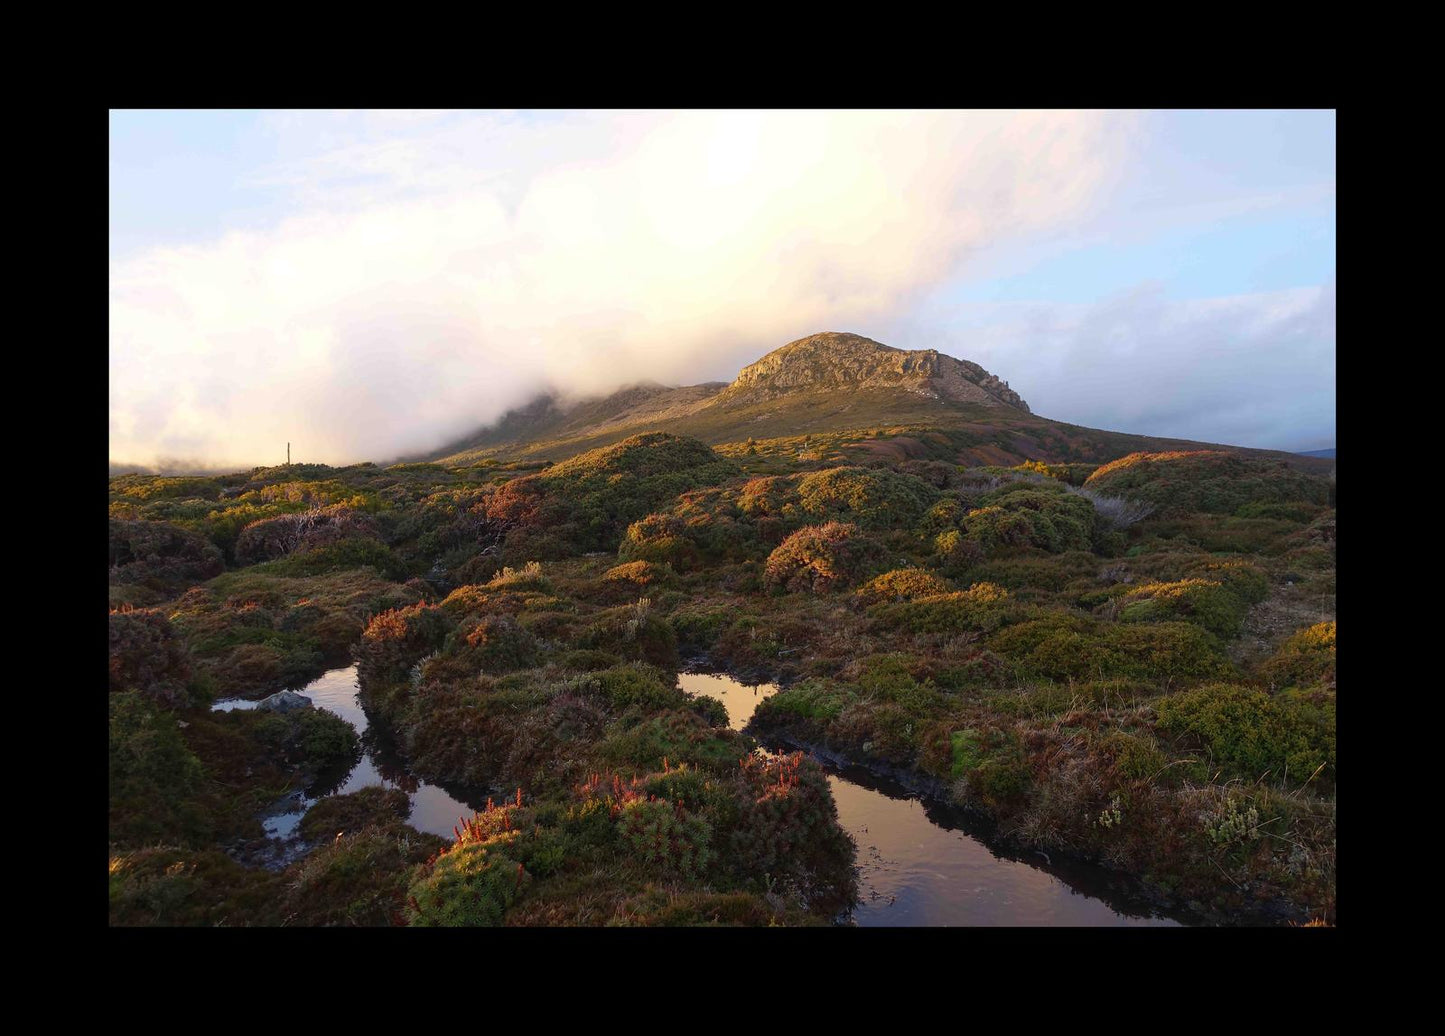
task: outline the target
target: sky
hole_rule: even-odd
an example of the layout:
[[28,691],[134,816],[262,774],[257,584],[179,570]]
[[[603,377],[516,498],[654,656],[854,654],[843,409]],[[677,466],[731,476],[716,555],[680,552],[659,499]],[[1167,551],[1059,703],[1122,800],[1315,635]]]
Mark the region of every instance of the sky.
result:
[[281,462],[288,440],[296,459],[339,464],[427,451],[469,433],[546,390],[577,398],[645,380],[675,385],[727,380],[764,353],[815,331],[851,331],[903,349],[931,348],[981,364],[1017,389],[1037,414],[1090,427],[1299,452],[1335,446],[1335,113],[1326,111],[432,111],[112,111],[110,118],[110,459],[115,463],[222,468]]

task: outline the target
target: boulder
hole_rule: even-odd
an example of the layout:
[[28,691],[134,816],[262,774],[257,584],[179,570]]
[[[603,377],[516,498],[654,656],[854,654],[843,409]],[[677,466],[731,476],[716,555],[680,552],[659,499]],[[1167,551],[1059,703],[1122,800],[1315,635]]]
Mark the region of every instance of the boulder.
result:
[[311,699],[292,691],[281,691],[263,699],[255,705],[258,710],[266,710],[284,713],[313,707]]

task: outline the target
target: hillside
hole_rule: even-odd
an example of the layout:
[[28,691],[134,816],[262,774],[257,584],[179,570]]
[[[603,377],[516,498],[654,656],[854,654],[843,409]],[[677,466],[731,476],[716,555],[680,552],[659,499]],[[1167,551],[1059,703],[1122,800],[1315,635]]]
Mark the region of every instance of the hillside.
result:
[[[633,385],[606,397],[567,402],[555,394],[545,394],[486,428],[420,459],[463,465],[491,458],[561,460],[644,432],[662,431],[695,437],[711,445],[746,444],[764,454],[816,453],[820,459],[865,459],[880,453],[907,458],[929,458],[964,464],[1016,464],[1026,460],[1102,463],[1133,452],[1208,448],[1214,444],[1093,429],[1054,421],[1032,413],[1027,403],[1002,380],[977,364],[930,350],[902,350],[853,334],[823,332],[784,345],[744,368],[733,382],[671,388],[649,383]],[[1311,470],[1327,470],[1327,462],[1275,451],[1244,451],[1283,459]]]

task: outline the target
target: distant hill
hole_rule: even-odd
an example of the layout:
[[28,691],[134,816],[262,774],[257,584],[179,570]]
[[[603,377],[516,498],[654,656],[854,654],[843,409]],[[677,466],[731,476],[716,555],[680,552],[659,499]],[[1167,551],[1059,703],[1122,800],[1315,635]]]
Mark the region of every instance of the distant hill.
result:
[[1298,455],[1310,457],[1335,459],[1336,453],[1335,448],[1331,448],[1312,451],[1303,451]]
[[[694,437],[713,445],[797,438],[801,450],[815,437],[825,437],[829,450],[862,459],[879,453],[939,459],[970,465],[1014,465],[1026,460],[1103,463],[1136,451],[1196,449],[1218,445],[1086,428],[1042,418],[1004,381],[977,364],[932,350],[901,350],[855,334],[824,332],[790,342],[744,368],[733,382],[671,388],[651,383],[636,384],[605,397],[570,402],[549,393],[505,414],[499,421],[419,459],[466,465],[491,458],[560,460],[646,432],[661,431]],[[1314,463],[1294,453],[1245,450],[1308,468]]]

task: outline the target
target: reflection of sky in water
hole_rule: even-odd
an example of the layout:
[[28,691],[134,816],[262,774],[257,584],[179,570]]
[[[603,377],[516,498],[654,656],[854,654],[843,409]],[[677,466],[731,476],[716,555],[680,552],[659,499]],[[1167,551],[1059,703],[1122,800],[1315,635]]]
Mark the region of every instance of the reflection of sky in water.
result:
[[[1019,861],[1000,858],[979,841],[962,831],[942,827],[928,816],[917,798],[895,798],[849,779],[825,762],[841,824],[857,841],[861,901],[852,918],[859,926],[1028,925],[1074,926],[1175,925],[1170,919],[1127,916],[1096,897],[1078,892],[1047,871]],[[732,729],[742,730],[761,700],[777,691],[775,684],[751,688],[723,674],[681,674],[681,687],[690,693],[718,698],[727,708]]]
[[708,696],[721,700],[727,710],[730,728],[740,731],[751,718],[759,702],[777,691],[776,685],[766,684],[758,686],[745,685],[725,675],[694,673],[682,673],[679,678],[681,688],[690,694]]
[[916,799],[895,799],[831,773],[829,779],[843,826],[857,841],[861,903],[853,913],[860,926],[963,925],[1068,925],[1072,926],[1175,925],[1171,919],[1132,917],[1119,913],[1103,901],[1075,891],[1052,874],[1023,862],[998,858],[981,842],[962,832],[936,825]]
[[[1021,925],[1175,925],[1171,919],[1128,916],[1100,899],[1075,890],[1047,871],[1020,861],[1001,858],[965,832],[938,825],[915,797],[894,797],[849,779],[824,761],[842,825],[857,841],[862,901],[852,915],[860,926]],[[439,787],[410,777],[398,760],[377,752],[374,737],[363,737],[363,757],[331,794],[349,793],[370,785],[407,790],[413,805],[409,823],[421,830],[450,838],[458,820],[485,805],[485,798],[471,806]],[[724,702],[732,729],[744,728],[761,700],[777,691],[776,685],[747,686],[725,675],[692,673],[680,675],[681,688],[694,695],[708,695]],[[358,700],[355,667],[330,671],[301,691],[318,707],[337,713],[365,736],[369,724]],[[290,837],[312,800],[297,793],[293,809],[264,820],[267,834],[279,838]],[[217,709],[254,708],[256,702],[230,701],[215,704]]]
[[[363,757],[340,784],[327,793],[346,794],[372,785],[408,791],[413,806],[408,823],[420,830],[449,838],[459,821],[485,805],[485,798],[471,806],[456,798],[440,787],[413,778],[396,762],[377,758],[374,739],[365,736],[369,723],[359,702],[355,666],[329,671],[299,692],[310,699],[316,707],[331,711],[353,725],[362,737]],[[286,838],[293,833],[304,813],[316,800],[297,795],[295,809],[263,819],[263,824],[269,837]],[[219,701],[214,707],[221,710],[255,708],[255,701]]]

